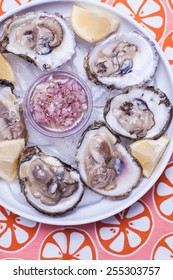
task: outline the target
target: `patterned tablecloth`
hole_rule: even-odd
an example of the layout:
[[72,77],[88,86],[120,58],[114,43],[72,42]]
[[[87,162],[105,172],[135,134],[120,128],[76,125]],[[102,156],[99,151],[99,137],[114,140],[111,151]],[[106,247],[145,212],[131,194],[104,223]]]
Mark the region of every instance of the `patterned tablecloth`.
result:
[[[105,260],[110,259],[173,259],[173,157],[172,157],[164,172],[158,181],[148,193],[128,209],[120,213],[105,220],[90,224],[81,226],[73,226],[67,227],[46,225],[27,220],[12,213],[0,206],[0,259],[46,259],[77,259],[88,260],[103,259]],[[148,30],[159,43],[168,59],[173,71],[173,0],[101,0],[104,2],[127,14],[132,17]],[[1,15],[18,6],[33,0],[0,0],[0,15]]]

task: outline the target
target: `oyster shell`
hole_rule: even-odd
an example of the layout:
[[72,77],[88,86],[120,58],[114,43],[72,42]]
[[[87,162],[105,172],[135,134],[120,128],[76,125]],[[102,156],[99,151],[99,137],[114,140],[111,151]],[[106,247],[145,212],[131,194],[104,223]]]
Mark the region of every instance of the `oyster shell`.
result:
[[25,138],[27,141],[27,136],[28,136],[25,123],[23,112],[23,108],[22,107],[20,98],[16,97],[13,93],[13,85],[6,81],[1,80],[0,83],[0,140],[10,140],[14,139]]
[[68,23],[66,21],[61,15],[56,13],[52,14],[44,12],[31,12],[21,15],[15,16],[5,22],[4,27],[4,32],[0,40],[0,52],[9,52],[17,55],[22,57],[28,61],[33,63],[37,66],[42,70],[49,69],[54,69],[60,66],[66,62],[71,58],[75,51],[75,47],[76,45],[75,41],[74,34]]
[[80,201],[82,197],[84,192],[84,188],[83,184],[80,179],[79,173],[74,169],[70,166],[59,160],[58,158],[46,155],[37,147],[35,146],[33,147],[27,147],[23,152],[20,159],[18,175],[21,189],[25,196],[27,200],[33,207],[41,212],[46,214],[53,215],[63,214],[72,209],[75,208]]
[[103,122],[96,122],[88,128],[84,133],[78,146],[77,153],[77,161],[78,167],[81,177],[84,182],[90,189],[99,194],[113,199],[118,198],[123,198],[129,195],[133,187],[137,185],[141,178],[142,174],[141,168],[134,158],[130,155],[124,146],[119,142],[117,137],[110,132]]
[[107,124],[110,129],[117,134],[130,139],[143,139],[141,138],[155,139],[159,138],[164,132],[167,128],[172,118],[172,106],[170,102],[165,93],[163,93],[160,89],[156,89],[153,87],[132,87],[125,92],[117,95],[108,101],[105,107],[104,112],[104,117]]
[[124,89],[129,86],[138,85],[143,85],[151,80],[155,73],[158,65],[159,57],[154,43],[147,38],[142,33],[133,31],[125,34],[121,34],[115,33],[111,35],[104,40],[97,44],[93,47],[85,58],[84,65],[89,79],[95,83],[105,85],[111,89],[115,88],[118,89]]

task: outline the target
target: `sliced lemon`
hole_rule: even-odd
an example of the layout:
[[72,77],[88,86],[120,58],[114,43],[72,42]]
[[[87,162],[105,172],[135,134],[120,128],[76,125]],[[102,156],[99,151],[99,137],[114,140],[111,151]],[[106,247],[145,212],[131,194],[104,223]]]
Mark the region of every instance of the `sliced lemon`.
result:
[[13,183],[17,176],[18,161],[16,159],[16,161],[12,163],[6,162],[0,162],[0,178],[1,178],[9,183]]
[[25,139],[15,139],[13,140],[8,140],[0,141],[0,162],[7,162],[12,163],[18,159],[21,153],[24,148],[25,144]]
[[149,178],[157,165],[165,150],[170,141],[170,138],[166,136],[163,136],[156,140],[140,140],[135,142],[130,145],[131,152],[134,157],[138,160],[141,165],[143,169],[143,175],[148,178]]
[[16,82],[16,78],[13,70],[11,66],[5,57],[1,54],[0,55],[0,79],[2,80],[6,80],[14,84]]
[[73,5],[70,19],[71,25],[75,33],[80,37],[88,42],[95,43],[99,41],[107,36],[111,33],[116,31],[118,29],[120,22],[118,19],[116,19],[109,17],[104,16],[101,14],[94,12],[88,10],[75,5]]
[[25,145],[25,139],[17,139],[15,140],[9,140],[1,141],[0,144],[0,178],[1,178],[10,183],[11,183],[15,180],[17,176],[18,160],[23,149],[24,149]]

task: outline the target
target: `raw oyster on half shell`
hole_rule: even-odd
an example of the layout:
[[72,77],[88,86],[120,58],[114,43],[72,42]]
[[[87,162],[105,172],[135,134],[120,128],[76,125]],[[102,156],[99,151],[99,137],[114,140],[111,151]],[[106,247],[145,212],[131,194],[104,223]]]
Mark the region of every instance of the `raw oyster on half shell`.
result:
[[64,18],[58,13],[52,14],[44,12],[30,12],[22,15],[15,16],[8,20],[4,24],[4,32],[0,40],[0,52],[9,52],[17,55],[33,63],[37,66],[42,70],[49,69],[54,69],[60,66],[68,61],[72,56],[75,52],[76,44],[74,34],[71,28]]
[[96,122],[88,128],[84,133],[79,143],[77,153],[77,161],[78,167],[81,177],[84,182],[90,189],[99,194],[108,197],[112,199],[121,198],[128,196],[134,186],[135,187],[141,179],[142,173],[141,168],[134,158],[130,155],[124,146],[119,142],[117,137],[109,131],[103,122]]
[[110,88],[123,89],[129,86],[138,85],[143,85],[151,80],[155,73],[158,65],[159,57],[158,53],[154,44],[149,38],[145,37],[142,33],[133,31],[125,34],[121,34],[115,33],[111,35],[104,40],[97,44],[93,47],[85,58],[84,65],[89,79],[95,83],[104,85]]
[[6,81],[1,80],[0,83],[0,140],[9,140],[23,138],[27,139],[28,134],[27,133],[24,117],[22,104],[21,103],[21,99],[15,96],[13,92],[13,85],[10,83]]
[[51,215],[56,215],[63,214],[72,209],[75,208],[80,201],[83,195],[84,191],[84,187],[82,182],[81,182],[79,173],[75,169],[58,159],[58,158],[46,155],[37,147],[27,147],[23,152],[20,159],[18,176],[22,192],[23,192],[28,202],[36,209],[43,213]]
[[167,128],[172,118],[172,106],[170,102],[165,93],[163,93],[160,89],[156,89],[153,87],[131,87],[127,91],[117,95],[111,99],[107,101],[104,111],[104,117],[107,124],[110,129],[117,134],[130,139],[140,139],[144,138],[151,139],[156,139],[160,137],[164,132]]

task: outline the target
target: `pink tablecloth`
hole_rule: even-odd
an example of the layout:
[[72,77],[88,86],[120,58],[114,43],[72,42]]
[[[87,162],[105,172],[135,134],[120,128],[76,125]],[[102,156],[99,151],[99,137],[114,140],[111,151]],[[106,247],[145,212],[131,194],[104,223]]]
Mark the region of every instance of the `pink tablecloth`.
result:
[[[129,208],[121,213],[105,220],[90,224],[81,226],[74,226],[66,227],[46,225],[27,220],[12,213],[0,206],[0,259],[18,258],[21,259],[82,259],[84,260],[105,259],[173,259],[173,163],[172,158],[159,180],[155,185],[144,197]],[[132,17],[145,27],[160,44],[168,59],[173,70],[173,0],[120,0],[110,1],[102,0],[102,2],[112,5],[117,9],[122,11]],[[0,0],[0,15],[8,11],[13,8],[31,1],[32,0]]]

